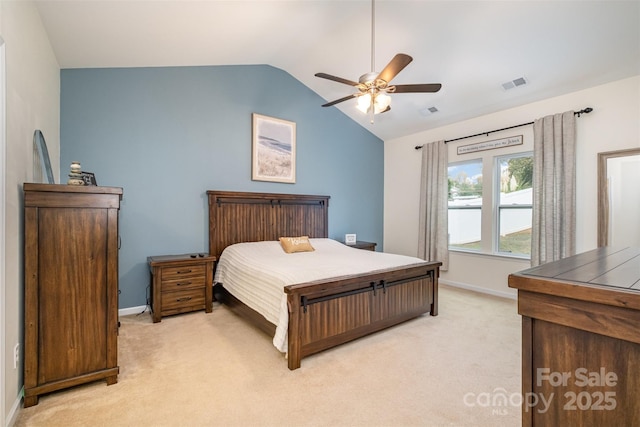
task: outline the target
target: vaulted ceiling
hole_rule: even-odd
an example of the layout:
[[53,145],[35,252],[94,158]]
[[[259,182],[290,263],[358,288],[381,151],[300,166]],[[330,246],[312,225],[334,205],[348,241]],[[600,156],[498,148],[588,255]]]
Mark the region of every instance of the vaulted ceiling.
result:
[[[640,74],[640,1],[511,0],[503,1],[376,0],[375,5],[375,71],[380,71],[396,53],[407,53],[415,59],[392,81],[397,84],[442,83],[442,89],[438,93],[392,94],[391,111],[375,116],[375,124],[355,107],[356,101],[350,100],[329,108],[338,108],[382,139],[386,140],[620,79]],[[355,92],[350,86],[314,77],[314,73],[321,72],[356,81],[361,75],[371,71],[371,2],[367,0],[243,0],[229,1],[207,0],[39,0],[36,4],[61,68],[186,66],[195,65],[269,64],[287,72],[330,102]],[[528,83],[505,91],[502,84],[522,78]]]

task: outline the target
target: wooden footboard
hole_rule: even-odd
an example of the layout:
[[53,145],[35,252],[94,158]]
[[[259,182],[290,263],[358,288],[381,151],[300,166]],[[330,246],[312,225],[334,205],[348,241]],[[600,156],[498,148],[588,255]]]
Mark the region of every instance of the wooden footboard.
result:
[[288,346],[288,367],[293,370],[299,368],[302,358],[309,355],[364,336],[428,312],[433,316],[437,316],[437,293],[440,262],[432,262],[399,269],[387,270],[361,276],[354,276],[288,286],[284,289],[288,299],[289,313]]

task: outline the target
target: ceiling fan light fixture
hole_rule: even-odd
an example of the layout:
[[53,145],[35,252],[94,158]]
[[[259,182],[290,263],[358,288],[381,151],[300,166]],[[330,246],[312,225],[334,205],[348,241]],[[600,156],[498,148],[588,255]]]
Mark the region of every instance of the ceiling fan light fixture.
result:
[[378,114],[383,112],[390,106],[391,100],[390,96],[383,92],[373,93],[373,95],[370,93],[366,93],[358,97],[357,104],[358,109],[365,114],[369,112],[372,105],[372,96],[373,98],[373,113]]
[[391,100],[390,96],[383,92],[378,92],[374,97],[374,114],[378,114],[383,112],[390,106]]
[[362,112],[366,114],[368,112],[371,105],[371,94],[367,93],[358,97],[357,102],[357,108]]

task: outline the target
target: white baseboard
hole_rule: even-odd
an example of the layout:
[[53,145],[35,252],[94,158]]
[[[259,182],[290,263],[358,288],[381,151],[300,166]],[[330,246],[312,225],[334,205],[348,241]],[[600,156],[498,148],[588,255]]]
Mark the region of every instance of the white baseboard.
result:
[[5,426],[9,427],[13,426],[17,418],[19,411],[21,407],[22,398],[24,394],[24,387],[22,387],[19,393],[6,418],[5,422]]
[[511,293],[499,291],[473,285],[457,282],[447,280],[439,279],[439,283],[454,287],[460,288],[477,292],[510,299],[517,300],[517,293]]
[[143,312],[148,309],[148,306],[144,305],[140,306],[120,309],[118,311],[119,316],[123,316],[142,313]]

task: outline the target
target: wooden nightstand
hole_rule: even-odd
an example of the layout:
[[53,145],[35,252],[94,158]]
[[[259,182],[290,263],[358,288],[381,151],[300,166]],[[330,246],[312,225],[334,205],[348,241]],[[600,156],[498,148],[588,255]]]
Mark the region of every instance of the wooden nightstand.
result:
[[342,243],[350,247],[367,250],[374,251],[377,244],[374,242],[360,241],[356,241],[356,243],[354,244],[347,244],[343,242]]
[[212,311],[212,291],[213,273],[216,257],[205,254],[186,254],[182,255],[151,256],[147,258],[151,273],[151,303],[154,323],[160,322],[163,316],[171,315],[204,309],[208,313]]

